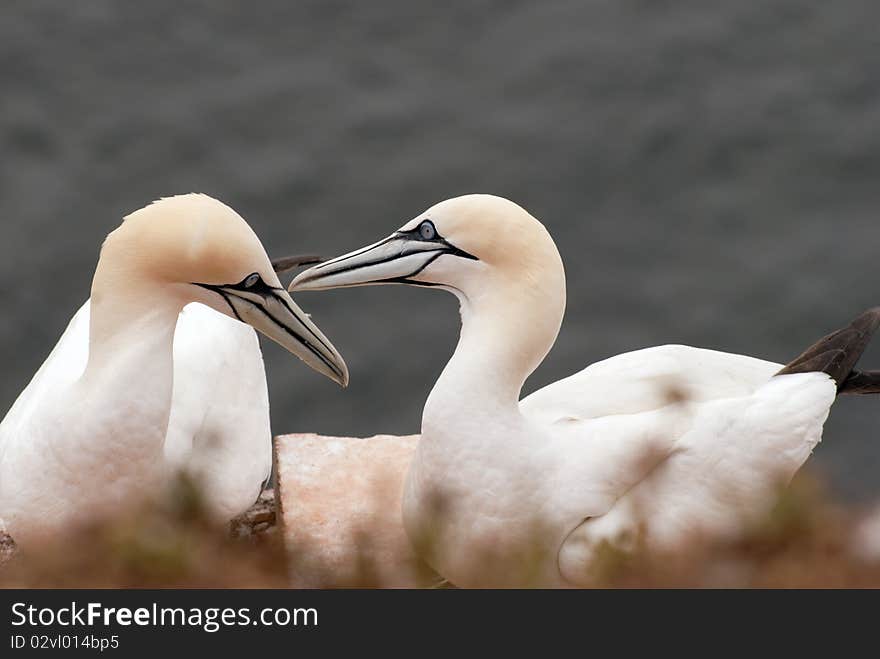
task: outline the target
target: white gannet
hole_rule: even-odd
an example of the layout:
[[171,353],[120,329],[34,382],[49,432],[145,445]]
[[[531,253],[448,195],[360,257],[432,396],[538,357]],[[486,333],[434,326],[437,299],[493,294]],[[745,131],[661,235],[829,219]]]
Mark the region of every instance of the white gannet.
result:
[[858,374],[851,369],[880,321],[880,310],[868,310],[848,327],[826,337],[786,367],[755,358],[678,345],[648,348],[608,358],[520,400],[521,387],[555,343],[565,308],[565,275],[557,248],[543,225],[515,203],[489,195],[466,195],[432,207],[383,240],[306,270],[293,281],[289,290],[314,290],[372,284],[402,283],[451,291],[460,299],[462,327],[456,350],[428,397],[423,413],[421,438],[407,477],[402,517],[411,541],[435,570],[458,586],[574,586],[587,584],[592,560],[603,541],[624,549],[638,539],[656,547],[671,548],[691,534],[731,535],[773,505],[777,487],[788,482],[817,444],[839,386],[857,393],[878,392],[877,373]]
[[320,372],[345,387],[349,376],[343,358],[283,288],[257,236],[238,214],[217,200],[196,193],[163,199],[129,215],[104,243],[93,281],[91,298],[76,314],[54,349],[0,424],[0,519],[19,545],[133,497],[149,495],[180,469],[189,472],[203,488],[206,502],[220,518],[229,518],[243,511],[255,501],[272,466],[268,394],[262,356],[254,327]]

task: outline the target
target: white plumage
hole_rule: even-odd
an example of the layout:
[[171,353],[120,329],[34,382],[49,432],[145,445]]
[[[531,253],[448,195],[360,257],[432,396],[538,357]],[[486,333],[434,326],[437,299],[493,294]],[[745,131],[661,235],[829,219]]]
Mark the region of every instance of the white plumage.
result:
[[125,510],[125,506],[158,494],[181,469],[191,474],[202,487],[209,509],[225,520],[243,511],[256,499],[271,467],[268,393],[261,351],[252,325],[327,376],[343,385],[348,382],[345,364],[330,343],[284,291],[257,237],[234,211],[205,195],[187,195],[163,200],[133,214],[105,241],[92,286],[92,298],[76,313],[55,348],[0,424],[0,520],[19,545],[27,545],[80,520]]
[[590,567],[602,542],[626,548],[639,538],[655,547],[671,548],[696,534],[715,537],[735,534],[774,504],[776,489],[786,484],[818,443],[838,386],[825,372],[778,374],[783,365],[748,357],[677,345],[644,349],[609,358],[519,400],[521,387],[555,342],[565,308],[565,276],[557,248],[542,225],[517,205],[494,196],[470,195],[436,205],[381,242],[314,267],[295,279],[290,290],[311,290],[376,283],[403,283],[451,290],[461,301],[462,329],[457,348],[431,392],[424,408],[421,439],[409,471],[403,506],[404,523],[416,549],[440,573],[458,586],[568,586],[588,583]]
[[[172,401],[164,447],[164,464],[170,475],[183,470],[200,483],[206,503],[221,517],[230,518],[246,509],[259,495],[261,483],[268,478],[271,468],[271,437],[268,394],[262,355],[256,333],[252,328],[198,303],[191,303],[180,313],[174,335],[173,352],[174,367]],[[16,450],[15,442],[30,442],[28,429],[31,417],[47,394],[60,385],[73,384],[83,375],[88,360],[89,346],[90,301],[87,301],[75,314],[53,351],[10,410],[0,427],[0,437],[10,438],[1,445],[3,452]],[[44,485],[42,479],[34,478],[26,485],[34,490],[29,496],[35,496]],[[40,473],[43,452],[33,454],[38,463],[23,471]]]

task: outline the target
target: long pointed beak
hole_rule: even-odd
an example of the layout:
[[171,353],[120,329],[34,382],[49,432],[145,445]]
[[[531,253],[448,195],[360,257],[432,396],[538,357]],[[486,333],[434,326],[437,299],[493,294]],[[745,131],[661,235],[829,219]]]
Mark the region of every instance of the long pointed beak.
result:
[[245,290],[237,286],[212,286],[199,284],[220,294],[230,306],[238,319],[248,324],[298,357],[313,369],[344,387],[348,386],[349,376],[347,365],[341,355],[321,331],[295,303],[284,289],[265,286],[254,290]]
[[288,290],[317,290],[378,284],[402,283],[427,286],[432,284],[414,278],[443,254],[452,254],[471,259],[476,258],[460,250],[441,238],[434,240],[419,240],[412,237],[412,232],[397,232],[383,240],[315,266],[299,274],[291,283]]

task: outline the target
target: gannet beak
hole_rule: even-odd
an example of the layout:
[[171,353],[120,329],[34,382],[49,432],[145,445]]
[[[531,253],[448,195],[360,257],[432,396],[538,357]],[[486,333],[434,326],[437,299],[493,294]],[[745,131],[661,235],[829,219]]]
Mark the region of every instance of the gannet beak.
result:
[[299,308],[284,289],[269,286],[255,273],[238,284],[230,285],[196,284],[222,296],[237,319],[248,324],[298,357],[314,370],[326,376],[343,387],[348,386],[349,374],[345,361],[332,344],[311,320],[308,315]]
[[366,285],[400,283],[427,286],[431,283],[412,279],[445,253],[469,259],[478,260],[475,256],[461,250],[439,236],[428,239],[420,237],[416,230],[396,232],[383,240],[315,266],[299,274],[291,283],[288,290],[319,290]]

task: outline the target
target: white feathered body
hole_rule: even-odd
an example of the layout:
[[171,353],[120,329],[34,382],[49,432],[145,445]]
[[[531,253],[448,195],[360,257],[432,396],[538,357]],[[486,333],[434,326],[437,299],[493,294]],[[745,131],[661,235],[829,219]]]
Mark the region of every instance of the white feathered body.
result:
[[[198,303],[187,305],[179,315],[173,338],[173,381],[170,404],[150,382],[162,382],[161,349],[157,342],[155,374],[147,359],[142,379],[135,373],[122,382],[108,374],[106,386],[93,382],[87,388],[79,386],[89,358],[90,301],[75,314],[57,345],[0,424],[0,518],[13,538],[22,541],[128,499],[157,493],[180,469],[188,472],[202,485],[207,504],[219,517],[228,518],[243,511],[256,499],[271,468],[271,438],[267,388],[261,351],[254,329]],[[118,354],[119,372],[123,372],[129,359],[128,348]],[[150,350],[149,337],[140,345],[131,345],[130,353]]]
[[[644,349],[606,359],[521,400],[522,386],[544,359],[557,339],[566,307],[566,278],[561,256],[547,229],[524,208],[498,196],[475,194],[436,203],[383,240],[322,263],[294,279],[293,289],[310,290],[399,282],[451,292],[459,299],[462,325],[457,347],[428,397],[422,416],[422,434],[406,478],[402,507],[405,529],[417,552],[440,574],[458,586],[568,586],[589,583],[589,570],[603,540],[624,547],[640,537],[653,546],[669,548],[697,533],[723,537],[737,532],[775,503],[777,489],[787,483],[821,439],[822,429],[838,389],[833,378],[846,378],[866,340],[880,323],[880,313],[873,312],[810,348],[815,354],[780,376],[781,365],[749,357],[675,345]],[[589,244],[578,255],[588,260]]]
[[[773,505],[778,488],[788,483],[821,438],[822,428],[836,395],[836,384],[822,372],[773,377],[782,365],[747,357],[685,346],[669,345],[626,353],[594,364],[525,398],[514,412],[471,389],[475,373],[455,356],[426,403],[422,438],[408,478],[403,510],[409,534],[439,572],[460,586],[577,585],[584,582],[598,546],[604,539],[616,546],[630,545],[638,533],[654,546],[670,548],[694,534],[733,535]],[[438,523],[428,529],[423,522],[430,519]]]

